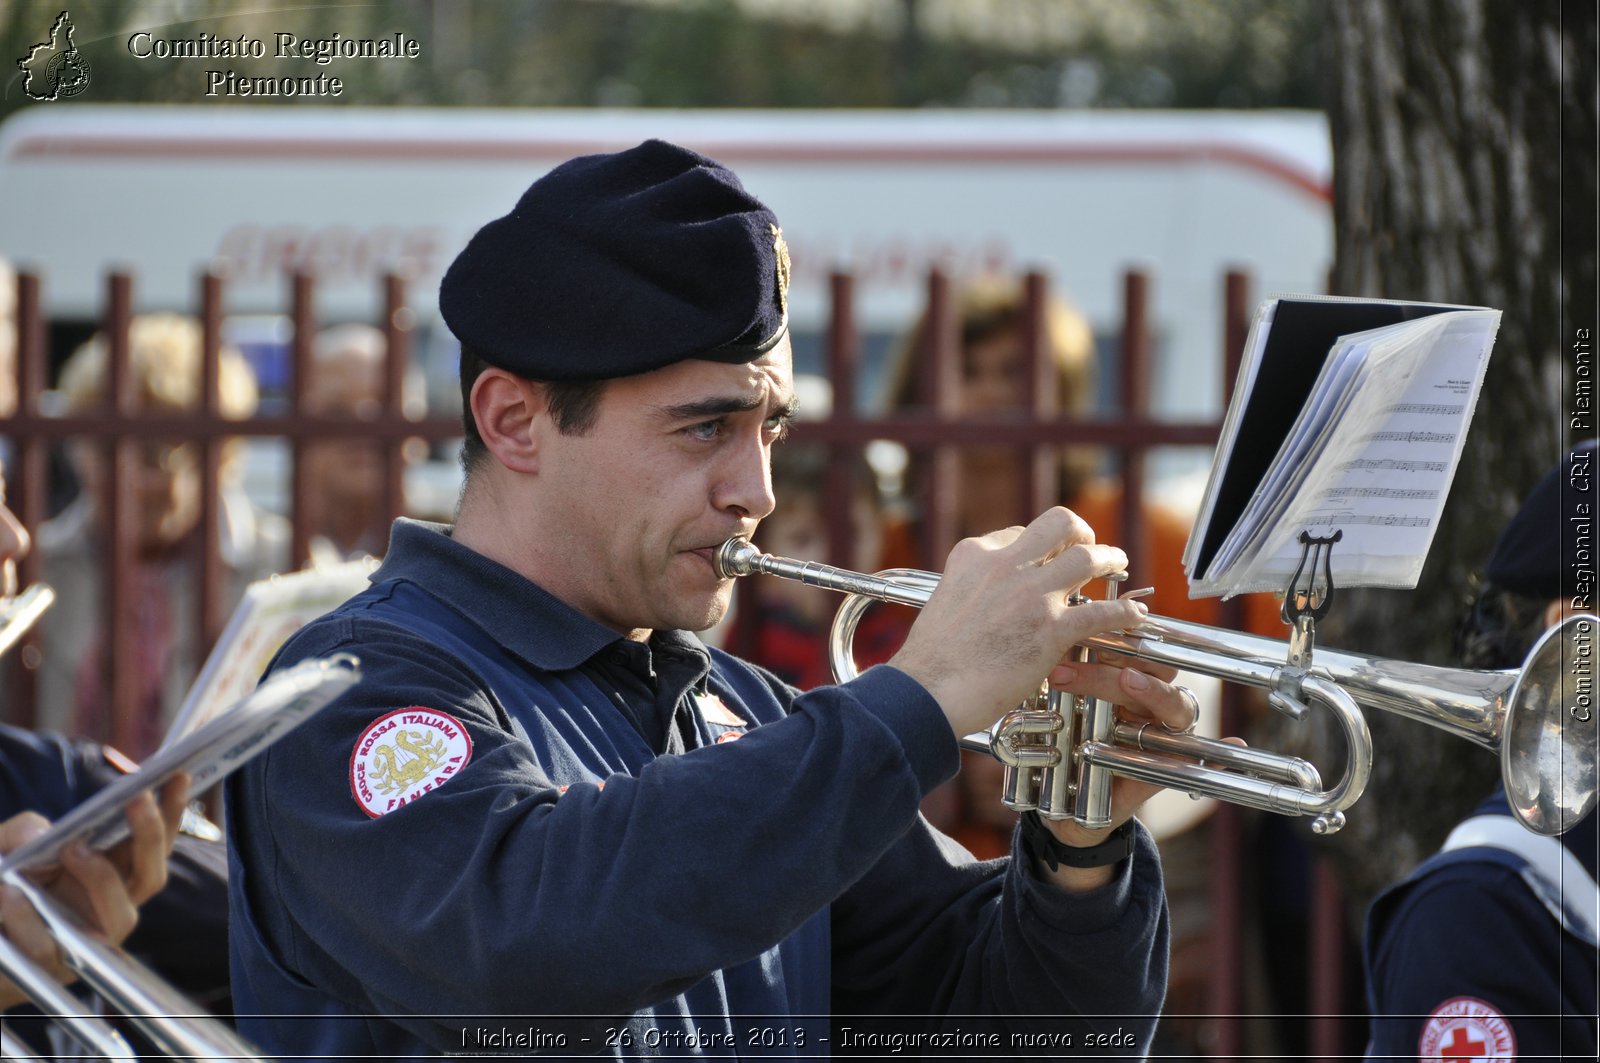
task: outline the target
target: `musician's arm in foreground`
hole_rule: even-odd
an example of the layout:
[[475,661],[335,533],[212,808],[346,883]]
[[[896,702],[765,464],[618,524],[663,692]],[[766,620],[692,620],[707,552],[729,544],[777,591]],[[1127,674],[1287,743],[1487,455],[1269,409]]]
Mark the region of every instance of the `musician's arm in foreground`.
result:
[[[164,786],[159,804],[153,794],[142,794],[126,808],[131,837],[105,852],[97,852],[80,843],[64,850],[60,864],[29,876],[92,930],[113,944],[124,941],[136,925],[138,906],[161,890],[167,879],[167,859],[178,832],[188,784],[181,778]],[[60,953],[46,923],[14,887],[0,883],[0,930],[31,960],[64,984],[77,977],[62,964]],[[0,853],[10,852],[44,832],[50,823],[35,812],[21,812],[0,823]],[[0,976],[0,1008],[9,1008],[27,999],[10,980]]]
[[[252,848],[276,873],[243,884],[277,906],[267,936],[315,982],[344,986],[354,1002],[395,1015],[437,1048],[460,1047],[462,1030],[441,1016],[527,1012],[596,1015],[601,1026],[696,987],[712,974],[793,942],[781,955],[812,973],[827,960],[826,906],[887,856],[888,865],[847,897],[846,939],[860,938],[869,920],[888,931],[887,912],[903,911],[925,922],[941,905],[953,905],[932,932],[947,952],[956,935],[969,937],[972,958],[987,964],[1013,950],[1024,967],[1043,963],[1039,943],[1022,936],[1030,923],[1056,933],[1055,968],[1040,989],[1079,965],[1093,968],[1078,1010],[1098,1011],[1094,986],[1116,986],[1116,1012],[1157,1013],[1164,983],[1166,926],[1158,863],[1147,841],[1102,890],[1067,898],[1022,869],[975,864],[938,847],[916,813],[921,797],[956,770],[956,745],[934,702],[904,674],[888,667],[787,703],[755,672],[717,653],[712,689],[759,724],[737,741],[651,761],[636,776],[586,780],[576,766],[557,778],[541,764],[498,699],[427,643],[387,632],[396,650],[363,649],[364,683],[259,759],[261,779],[239,811],[271,837]],[[349,738],[403,700],[451,705],[472,743],[471,764],[432,795],[374,821],[357,809],[349,794]],[[315,630],[295,641],[290,656],[320,655],[342,644]],[[1063,956],[1073,936],[1115,947]],[[958,999],[935,991],[924,969],[925,1008]],[[1021,893],[1002,909],[999,888],[1009,873]],[[431,973],[406,965],[407,956],[441,957]],[[830,1009],[824,999],[782,1003],[816,1013]],[[994,1005],[1007,999],[1004,981],[982,990]],[[1023,992],[1015,1010],[1038,1010]],[[986,984],[975,968],[964,981]]]

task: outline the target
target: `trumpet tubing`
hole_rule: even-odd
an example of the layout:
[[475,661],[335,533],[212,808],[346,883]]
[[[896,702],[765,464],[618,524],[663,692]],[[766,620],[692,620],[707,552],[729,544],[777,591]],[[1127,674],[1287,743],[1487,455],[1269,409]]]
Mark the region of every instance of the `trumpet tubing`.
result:
[[0,655],[4,653],[26,633],[55,600],[55,593],[51,587],[42,583],[36,583],[14,596],[0,597]]
[[[21,872],[7,871],[0,880],[23,894],[40,916],[56,944],[65,965],[163,1053],[170,1057],[217,1063],[266,1060],[260,1051],[125,951],[85,931],[68,912]],[[0,974],[11,979],[30,1001],[96,1058],[134,1060],[138,1058],[124,1037],[108,1021],[87,1012],[82,1001],[62,987],[0,932]],[[15,644],[55,600],[54,590],[37,582],[18,595],[0,598],[0,655]],[[34,1059],[19,1041],[0,1028],[1,1058]]]
[[[966,736],[961,745],[993,755],[1007,766],[1002,800],[1015,811],[1035,810],[1046,818],[1071,818],[1092,829],[1109,823],[1109,778],[1116,775],[1280,814],[1313,816],[1313,830],[1330,834],[1344,824],[1344,811],[1359,799],[1370,775],[1374,750],[1362,706],[1419,721],[1497,753],[1512,811],[1528,829],[1551,836],[1568,830],[1595,806],[1597,783],[1595,724],[1580,678],[1565,666],[1578,639],[1592,637],[1598,618],[1584,613],[1546,631],[1519,669],[1492,671],[1449,669],[1318,648],[1308,666],[1291,662],[1290,643],[1152,615],[1133,630],[1096,635],[1082,645],[1264,689],[1273,707],[1299,720],[1316,705],[1333,714],[1348,745],[1344,775],[1326,788],[1315,766],[1300,758],[1115,720],[1110,706],[1047,688],[986,731]],[[929,571],[898,569],[871,575],[766,554],[744,539],[724,542],[715,561],[724,578],[763,573],[845,593],[830,634],[829,652],[835,678],[843,683],[857,674],[850,645],[860,618],[875,599],[920,607],[932,597],[940,577]]]
[[[85,932],[68,912],[23,874],[5,875],[6,883],[21,892],[40,915],[58,947],[64,963],[167,1056],[205,1063],[246,1063],[266,1060],[259,1050],[121,949]],[[12,978],[36,1005],[92,1053],[105,1059],[136,1059],[126,1041],[107,1021],[86,1013],[81,1001],[57,984],[0,934],[0,972]]]

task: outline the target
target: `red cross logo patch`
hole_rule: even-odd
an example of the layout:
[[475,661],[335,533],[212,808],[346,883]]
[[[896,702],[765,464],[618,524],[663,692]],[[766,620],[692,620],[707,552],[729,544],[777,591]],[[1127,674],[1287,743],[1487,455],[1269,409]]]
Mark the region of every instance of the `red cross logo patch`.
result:
[[422,706],[414,706],[386,713],[367,727],[358,738],[350,759],[350,786],[357,803],[369,817],[378,818],[447,783],[470,762],[473,750],[471,738],[462,723],[452,715]]
[[1443,1003],[1433,1011],[1422,1029],[1418,1046],[1418,1058],[1425,1063],[1442,1063],[1455,1060],[1491,1061],[1507,1063],[1516,1059],[1516,1044],[1514,1035],[1506,1017],[1488,1003],[1472,997],[1457,997]]

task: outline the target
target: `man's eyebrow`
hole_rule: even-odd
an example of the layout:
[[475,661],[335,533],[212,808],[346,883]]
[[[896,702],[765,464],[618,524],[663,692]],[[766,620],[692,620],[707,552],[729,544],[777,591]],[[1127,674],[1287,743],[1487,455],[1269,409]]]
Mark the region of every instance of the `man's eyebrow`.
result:
[[[668,420],[688,420],[710,418],[760,409],[766,405],[766,399],[759,394],[707,398],[685,403],[660,407],[661,414]],[[798,397],[791,395],[777,412],[788,417],[793,417],[799,406]]]

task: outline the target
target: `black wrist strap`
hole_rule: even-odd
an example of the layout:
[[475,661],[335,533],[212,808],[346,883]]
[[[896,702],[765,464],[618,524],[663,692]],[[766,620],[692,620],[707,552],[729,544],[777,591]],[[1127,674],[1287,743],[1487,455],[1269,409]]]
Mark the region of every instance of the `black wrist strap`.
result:
[[1133,823],[1130,818],[1113,831],[1106,840],[1094,846],[1074,847],[1061,842],[1047,827],[1035,811],[1028,811],[1021,816],[1021,832],[1024,849],[1029,855],[1046,863],[1053,872],[1063,865],[1078,868],[1092,868],[1116,864],[1131,855],[1134,845]]

